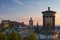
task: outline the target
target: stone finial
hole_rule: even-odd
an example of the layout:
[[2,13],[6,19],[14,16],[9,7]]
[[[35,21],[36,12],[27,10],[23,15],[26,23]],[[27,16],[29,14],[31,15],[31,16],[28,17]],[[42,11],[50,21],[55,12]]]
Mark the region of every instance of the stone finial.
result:
[[50,11],[50,7],[48,7],[48,11]]

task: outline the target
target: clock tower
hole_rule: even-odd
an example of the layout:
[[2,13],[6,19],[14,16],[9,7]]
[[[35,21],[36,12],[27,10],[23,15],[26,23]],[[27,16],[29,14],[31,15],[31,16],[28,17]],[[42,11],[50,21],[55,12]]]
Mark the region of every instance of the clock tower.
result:
[[32,18],[30,18],[29,23],[29,27],[33,27],[33,22]]

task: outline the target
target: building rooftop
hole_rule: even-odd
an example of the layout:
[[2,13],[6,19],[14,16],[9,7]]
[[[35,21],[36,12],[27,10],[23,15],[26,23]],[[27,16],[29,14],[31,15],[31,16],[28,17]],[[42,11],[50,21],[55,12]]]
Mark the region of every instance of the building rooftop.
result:
[[51,11],[49,6],[47,11],[43,11],[42,13],[57,13],[55,11]]

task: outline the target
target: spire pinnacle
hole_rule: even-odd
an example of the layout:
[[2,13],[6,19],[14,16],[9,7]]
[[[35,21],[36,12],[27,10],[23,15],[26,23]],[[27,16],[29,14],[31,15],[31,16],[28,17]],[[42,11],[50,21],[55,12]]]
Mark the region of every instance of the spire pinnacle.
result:
[[38,25],[38,20],[37,22],[37,27]]

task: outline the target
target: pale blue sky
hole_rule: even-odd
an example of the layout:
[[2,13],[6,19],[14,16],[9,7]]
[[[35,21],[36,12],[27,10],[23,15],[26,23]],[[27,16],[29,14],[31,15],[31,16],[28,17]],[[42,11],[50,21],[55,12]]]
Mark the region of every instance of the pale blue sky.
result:
[[51,9],[52,10],[57,11],[56,17],[56,25],[60,25],[60,21],[59,24],[57,21],[60,20],[59,16],[60,18],[60,0],[0,0],[0,22],[2,20],[9,19],[7,20],[20,21],[18,22],[23,21],[26,23],[24,24],[28,24],[28,21],[30,17],[32,17],[34,21],[34,24],[36,24],[36,21],[39,21],[39,25],[42,25],[42,16],[41,12],[47,10],[47,6],[48,8],[50,5]]

